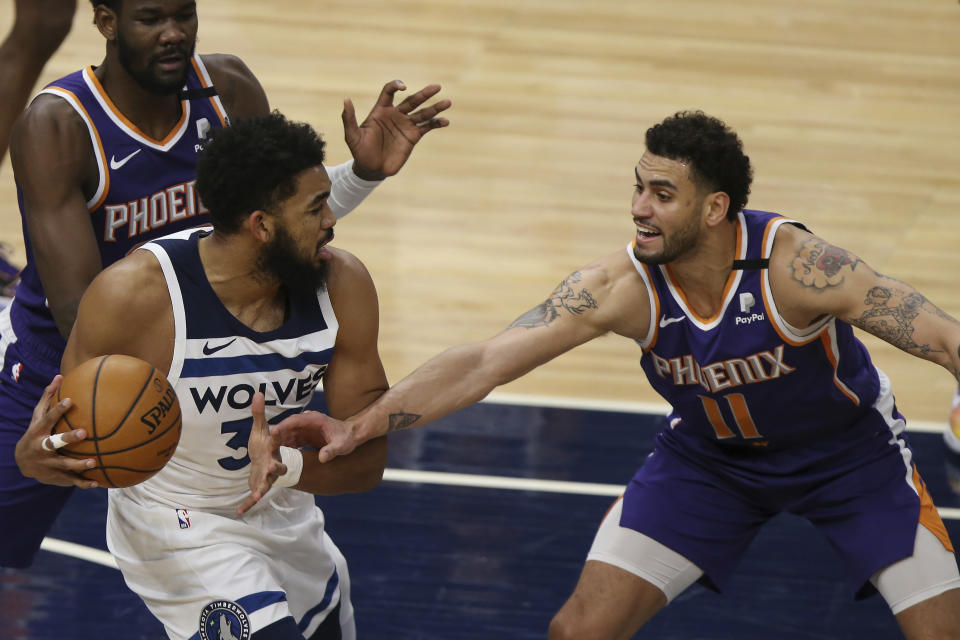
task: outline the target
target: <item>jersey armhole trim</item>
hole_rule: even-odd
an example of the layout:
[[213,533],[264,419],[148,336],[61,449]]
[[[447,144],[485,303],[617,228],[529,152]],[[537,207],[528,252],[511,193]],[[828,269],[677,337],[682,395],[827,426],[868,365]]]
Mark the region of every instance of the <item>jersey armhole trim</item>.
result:
[[[762,273],[762,292],[764,305],[774,329],[785,342],[793,346],[801,346],[809,343],[816,339],[833,320],[833,316],[826,316],[808,327],[801,329],[794,327],[781,316],[774,300],[769,276],[770,270],[766,269]],[[770,259],[777,230],[784,224],[802,225],[797,221],[784,217],[770,219],[764,232],[763,242],[762,257]]]
[[99,133],[90,116],[77,96],[72,91],[54,86],[48,86],[39,92],[39,94],[48,94],[57,96],[65,100],[80,116],[86,124],[91,141],[98,168],[99,179],[97,191],[86,203],[88,211],[93,212],[101,206],[106,198],[109,191],[109,173],[107,169],[105,152]]
[[169,256],[161,246],[151,241],[139,247],[152,253],[160,264],[165,280],[172,307],[175,329],[173,351],[171,362],[167,377],[171,385],[176,385],[180,378],[184,362],[186,338],[186,325],[183,299],[177,276]]
[[652,349],[656,343],[658,332],[658,327],[657,320],[660,314],[660,301],[652,281],[648,266],[640,262],[632,252],[633,244],[632,241],[626,245],[626,251],[629,258],[635,267],[646,287],[648,297],[650,313],[649,318],[649,327],[646,336],[641,340],[635,340],[644,353]]

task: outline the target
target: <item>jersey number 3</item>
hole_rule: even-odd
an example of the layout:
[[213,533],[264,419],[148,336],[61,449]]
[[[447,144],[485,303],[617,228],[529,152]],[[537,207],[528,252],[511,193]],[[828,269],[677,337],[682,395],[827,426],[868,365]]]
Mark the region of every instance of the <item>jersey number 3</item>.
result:
[[[250,459],[247,448],[253,424],[253,416],[238,420],[228,421],[221,424],[221,434],[235,434],[225,445],[237,451],[243,450],[243,457],[228,457],[220,458],[218,462],[222,468],[233,471],[243,468],[250,463]],[[301,411],[301,408],[292,408],[268,420],[268,424],[277,424],[284,419]]]

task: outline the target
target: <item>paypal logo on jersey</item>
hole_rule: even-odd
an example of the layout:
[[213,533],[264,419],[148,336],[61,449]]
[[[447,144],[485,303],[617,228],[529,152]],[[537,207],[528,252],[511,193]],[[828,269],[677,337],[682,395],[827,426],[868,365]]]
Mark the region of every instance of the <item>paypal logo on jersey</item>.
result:
[[201,387],[190,387],[190,394],[200,415],[209,407],[215,412],[219,412],[224,405],[232,409],[245,409],[251,406],[254,393],[258,391],[264,395],[267,407],[285,403],[292,395],[298,403],[310,397],[326,370],[327,365],[321,365],[317,370],[302,377],[291,377],[284,380],[273,380],[260,382],[256,388],[251,383],[243,382],[231,386],[223,385],[216,387],[211,386]]
[[750,313],[751,309],[755,306],[756,302],[754,295],[748,291],[740,294],[739,298],[740,306],[740,310],[742,314],[751,314],[744,316],[737,316],[735,319],[735,325],[748,325],[754,322],[765,320],[765,314],[756,312]]

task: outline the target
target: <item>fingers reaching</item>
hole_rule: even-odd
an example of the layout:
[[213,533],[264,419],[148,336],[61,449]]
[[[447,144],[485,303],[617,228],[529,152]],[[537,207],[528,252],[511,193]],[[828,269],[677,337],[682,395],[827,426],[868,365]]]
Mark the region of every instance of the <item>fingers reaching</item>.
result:
[[405,90],[406,88],[405,84],[399,80],[392,80],[384,85],[376,103],[377,106],[386,107],[392,106],[394,95],[398,90]]
[[[397,110],[404,114],[408,114],[435,95],[441,90],[441,85],[437,84],[430,84],[419,91],[407,97],[397,106]],[[449,103],[449,99],[445,101]]]

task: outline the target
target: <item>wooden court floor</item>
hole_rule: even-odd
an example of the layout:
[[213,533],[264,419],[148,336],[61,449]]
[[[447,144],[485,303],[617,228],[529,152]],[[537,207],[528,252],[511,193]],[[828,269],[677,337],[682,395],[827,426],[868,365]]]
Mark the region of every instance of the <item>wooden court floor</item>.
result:
[[[740,132],[756,173],[750,205],[803,219],[813,231],[861,256],[878,271],[910,282],[951,314],[960,315],[958,240],[960,185],[960,4],[946,0],[810,0],[740,0],[648,2],[601,0],[279,0],[197,0],[201,32],[197,51],[237,53],[257,74],[276,108],[315,125],[330,142],[330,163],[347,159],[339,116],[343,98],[350,96],[363,114],[384,82],[399,77],[412,89],[438,81],[453,103],[451,128],[431,133],[399,176],[388,181],[338,227],[337,246],[353,251],[368,265],[380,292],[382,322],[381,352],[392,382],[443,348],[492,335],[539,302],[571,271],[626,244],[633,234],[629,211],[633,166],[642,153],[644,129],[677,110],[699,108],[723,119]],[[640,375],[639,348],[610,336],[580,348],[503,389],[511,393],[632,401],[659,401]],[[879,365],[891,374],[900,407],[909,418],[942,422],[954,384],[949,374],[867,337]],[[44,73],[44,82],[102,59],[103,45],[87,1],[79,3],[73,31]],[[23,251],[9,163],[0,168],[0,239]],[[0,13],[0,31],[10,24],[12,1]]]

